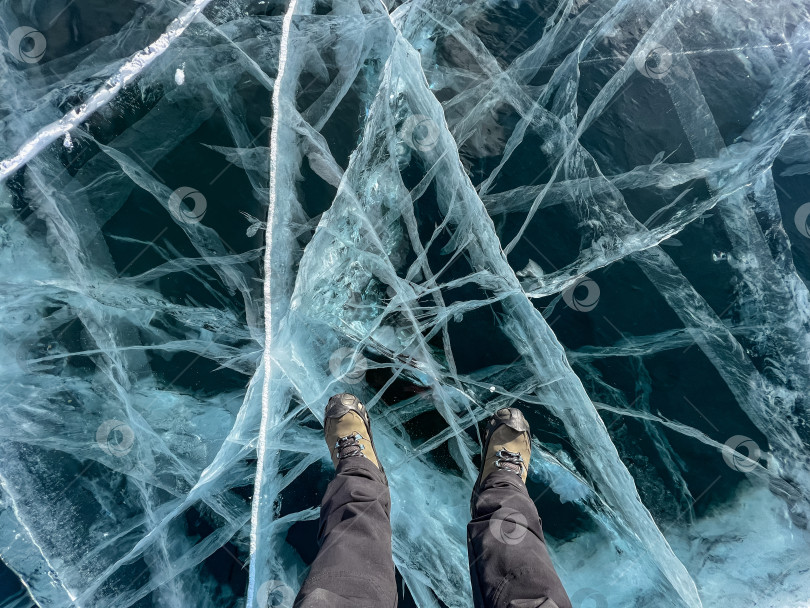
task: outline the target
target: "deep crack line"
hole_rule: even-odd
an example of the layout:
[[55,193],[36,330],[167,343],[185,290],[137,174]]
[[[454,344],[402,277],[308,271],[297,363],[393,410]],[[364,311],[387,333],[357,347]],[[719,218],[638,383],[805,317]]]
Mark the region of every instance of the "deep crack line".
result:
[[80,125],[99,109],[108,103],[128,84],[165,52],[174,41],[182,35],[185,30],[203,9],[209,4],[212,0],[196,0],[193,4],[180,14],[157,40],[134,55],[85,102],[67,113],[60,119],[42,128],[35,135],[19,148],[15,155],[0,162],[0,183],[26,164],[50,144]]
[[273,337],[271,276],[272,274],[274,229],[276,224],[276,213],[278,181],[278,163],[279,131],[281,127],[282,91],[289,55],[289,41],[293,18],[298,4],[298,0],[291,0],[283,21],[279,52],[278,70],[272,97],[273,113],[270,140],[268,213],[266,223],[263,294],[264,298],[264,319],[265,339],[262,360],[263,374],[261,396],[261,418],[259,434],[257,442],[257,465],[251,509],[250,561],[248,586],[246,603],[248,607],[259,605],[257,578],[264,569],[264,565],[258,562],[258,539],[260,535],[261,512],[265,507],[263,497],[265,469],[273,465],[267,463],[267,434],[270,415],[270,381],[273,364],[272,357]]

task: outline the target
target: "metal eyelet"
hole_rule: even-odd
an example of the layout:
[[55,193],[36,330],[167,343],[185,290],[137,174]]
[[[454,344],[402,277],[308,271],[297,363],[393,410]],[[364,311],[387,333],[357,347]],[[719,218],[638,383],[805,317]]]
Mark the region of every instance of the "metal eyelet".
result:
[[345,437],[338,438],[334,447],[334,449],[338,449],[340,446],[340,440],[342,439],[346,439],[353,438],[356,442],[364,438],[358,433],[353,434],[355,435],[349,435]]
[[[505,457],[503,453],[505,451],[502,449],[497,451],[496,454],[499,458],[503,458]],[[523,463],[524,461],[522,454],[519,451],[517,454],[519,462]]]

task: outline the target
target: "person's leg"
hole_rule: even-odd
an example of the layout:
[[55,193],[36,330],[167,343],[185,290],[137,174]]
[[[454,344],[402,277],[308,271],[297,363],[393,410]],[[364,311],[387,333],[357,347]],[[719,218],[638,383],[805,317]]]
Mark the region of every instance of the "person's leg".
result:
[[474,490],[471,504],[472,518],[467,528],[469,563],[475,608],[571,608],[571,603],[554,568],[546,546],[539,515],[525,485],[526,471],[530,454],[528,426],[518,410],[500,410],[493,418],[488,429],[481,474]]
[[294,603],[294,608],[393,608],[398,604],[391,544],[390,497],[386,478],[378,463],[371,438],[367,412],[352,395],[345,394],[332,397],[326,411],[325,432],[336,468],[336,476],[329,484],[321,505],[319,536],[320,550]]
[[536,608],[571,608],[571,603],[554,568],[544,540],[540,518],[522,480],[514,474],[506,471],[495,471],[484,481],[474,502],[473,518],[468,525],[468,549],[471,577],[476,608]]

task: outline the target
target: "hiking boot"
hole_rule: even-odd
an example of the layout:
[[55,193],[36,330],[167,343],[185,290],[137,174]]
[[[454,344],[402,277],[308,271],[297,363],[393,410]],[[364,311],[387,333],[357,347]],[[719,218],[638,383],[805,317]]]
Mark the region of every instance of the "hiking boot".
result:
[[520,477],[524,484],[527,477],[531,451],[530,427],[520,410],[516,408],[502,408],[491,417],[486,427],[484,443],[482,453],[482,462],[478,478],[473,490],[473,501],[478,492],[480,487],[488,476],[496,470],[506,470]]
[[375,451],[368,413],[357,397],[348,393],[336,394],[330,398],[325,410],[324,421],[324,433],[333,464],[337,467],[340,460],[352,457],[362,457],[367,459],[371,462],[385,475]]

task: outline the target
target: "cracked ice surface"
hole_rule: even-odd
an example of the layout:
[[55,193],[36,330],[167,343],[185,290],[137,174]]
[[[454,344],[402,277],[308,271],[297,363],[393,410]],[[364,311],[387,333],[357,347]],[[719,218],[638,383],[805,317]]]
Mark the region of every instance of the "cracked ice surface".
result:
[[532,424],[534,450],[528,490],[536,499],[552,555],[575,606],[806,606],[810,598],[810,427],[809,190],[810,10],[806,2],[612,0],[541,2],[335,2],[142,1],[108,9],[98,0],[49,1],[0,6],[3,39],[0,162],[0,303],[4,320],[0,345],[0,607],[288,606],[314,556],[319,500],[332,472],[319,428],[327,396],[345,390],[361,395],[373,414],[379,453],[391,481],[394,559],[403,582],[402,606],[470,606],[465,537],[469,494],[477,472],[478,424],[499,407],[520,405]]

